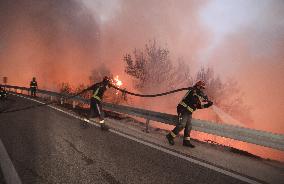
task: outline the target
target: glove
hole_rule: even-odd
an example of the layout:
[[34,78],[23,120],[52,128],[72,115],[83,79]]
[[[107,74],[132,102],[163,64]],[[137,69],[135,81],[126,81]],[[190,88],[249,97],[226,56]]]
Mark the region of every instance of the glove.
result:
[[208,101],[205,105],[204,103],[204,108],[207,108],[213,105],[213,102],[212,101]]

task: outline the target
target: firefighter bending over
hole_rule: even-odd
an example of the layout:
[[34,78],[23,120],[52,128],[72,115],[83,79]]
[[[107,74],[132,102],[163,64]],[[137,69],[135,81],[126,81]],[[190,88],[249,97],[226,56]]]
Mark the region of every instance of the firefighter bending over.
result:
[[[208,100],[206,95],[204,95],[203,90],[204,88],[205,90],[205,82],[203,81],[199,81],[191,88],[189,88],[189,90],[178,105],[177,108],[178,118],[178,122],[176,126],[166,137],[169,143],[169,144],[174,145],[174,138],[178,135],[180,131],[184,128],[184,131],[183,146],[194,148],[195,147],[190,141],[190,134],[192,127],[191,118],[192,120],[192,113],[197,109],[207,108],[213,105],[213,102],[212,102]],[[204,104],[201,103],[204,102],[208,102]]]
[[105,92],[107,88],[111,86],[110,80],[108,77],[104,77],[103,81],[95,84],[88,89],[93,90],[93,93],[91,98],[90,109],[90,120],[94,120],[98,116],[100,121],[99,121],[101,128],[101,130],[108,130],[109,128],[106,124],[105,126],[104,117],[104,113],[102,109],[102,101],[104,93]]
[[30,83],[30,87],[31,95],[32,97],[36,97],[36,92],[38,87],[37,82],[35,77],[33,77],[31,82]]

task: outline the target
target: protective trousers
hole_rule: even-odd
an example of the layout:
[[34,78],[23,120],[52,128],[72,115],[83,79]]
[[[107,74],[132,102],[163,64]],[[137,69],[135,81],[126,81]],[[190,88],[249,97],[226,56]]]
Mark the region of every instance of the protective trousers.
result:
[[178,122],[176,126],[172,131],[173,134],[172,135],[174,138],[184,127],[184,138],[189,138],[192,127],[191,118],[192,120],[192,113],[187,110],[188,109],[183,108],[179,108],[177,109],[178,115]]
[[31,92],[31,96],[34,96],[35,98],[36,94],[36,89],[37,91],[36,87],[32,87],[30,88]]
[[91,98],[90,109],[90,118],[92,118],[99,117],[100,121],[104,120],[104,113],[102,109],[102,105],[101,101],[97,100],[99,99]]

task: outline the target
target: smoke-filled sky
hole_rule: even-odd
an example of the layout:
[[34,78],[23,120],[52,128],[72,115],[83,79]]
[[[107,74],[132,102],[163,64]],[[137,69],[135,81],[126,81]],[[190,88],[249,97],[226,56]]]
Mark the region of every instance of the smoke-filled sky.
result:
[[224,81],[231,77],[237,80],[244,95],[245,102],[252,107],[252,115],[255,122],[255,127],[271,131],[284,133],[284,96],[284,0],[278,0],[123,0],[30,0],[0,0],[0,77],[8,76],[10,84],[28,85],[29,81],[33,76],[37,77],[40,87],[54,89],[59,82],[69,82],[75,85],[81,83],[87,84],[91,70],[104,63],[115,75],[119,74],[128,84],[130,81],[123,72],[123,55],[130,52],[135,48],[142,48],[147,41],[155,39],[164,46],[168,46],[173,62],[181,56],[190,67],[193,73],[201,66],[212,66]]

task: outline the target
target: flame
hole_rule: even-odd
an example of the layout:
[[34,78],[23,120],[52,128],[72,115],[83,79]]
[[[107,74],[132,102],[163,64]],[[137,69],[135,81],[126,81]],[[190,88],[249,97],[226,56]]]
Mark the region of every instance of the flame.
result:
[[[115,85],[119,88],[123,85],[122,81],[118,79],[118,74],[114,79],[113,84],[114,82],[114,86]],[[117,89],[116,94],[117,96],[119,91]]]
[[123,84],[121,80],[118,79],[118,74],[114,79],[115,85],[119,87],[123,85],[121,84]]

